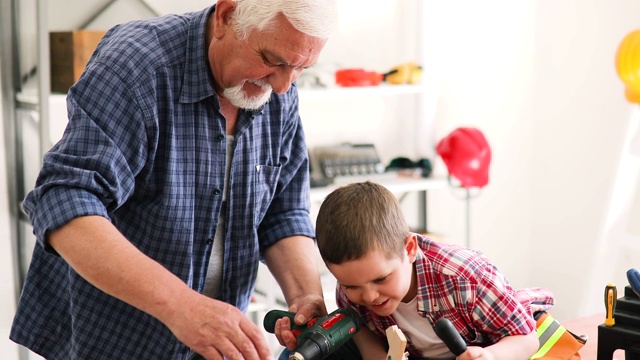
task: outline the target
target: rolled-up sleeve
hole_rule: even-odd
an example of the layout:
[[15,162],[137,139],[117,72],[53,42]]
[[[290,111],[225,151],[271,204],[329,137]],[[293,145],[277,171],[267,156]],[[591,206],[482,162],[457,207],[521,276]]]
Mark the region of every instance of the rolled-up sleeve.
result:
[[[97,76],[82,79],[70,91],[67,100],[69,122],[61,140],[45,155],[42,168],[36,182],[35,188],[25,198],[22,206],[28,215],[38,242],[49,252],[53,252],[46,242],[47,235],[78,216],[97,215],[109,218],[109,213],[124,203],[134,190],[136,173],[144,166],[146,137],[145,125],[131,95],[123,82],[113,80],[118,77],[103,66],[97,63],[90,71]],[[127,122],[110,120],[119,118],[133,119]],[[107,83],[100,79],[111,79]]]

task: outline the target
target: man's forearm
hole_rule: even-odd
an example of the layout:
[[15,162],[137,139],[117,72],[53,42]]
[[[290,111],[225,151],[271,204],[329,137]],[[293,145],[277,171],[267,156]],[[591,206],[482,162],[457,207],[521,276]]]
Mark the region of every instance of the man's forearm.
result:
[[157,318],[162,321],[171,317],[173,312],[178,310],[176,299],[189,290],[188,286],[164,267],[141,252],[134,246],[105,218],[98,216],[87,216],[74,219],[59,229],[49,234],[48,242],[68,263],[82,277],[101,290]]
[[294,299],[304,295],[315,294],[322,297],[322,289],[318,269],[316,265],[316,255],[317,251],[313,239],[301,236],[295,236],[280,240],[275,244],[268,248],[264,255],[267,265],[281,288],[288,304],[291,304]]

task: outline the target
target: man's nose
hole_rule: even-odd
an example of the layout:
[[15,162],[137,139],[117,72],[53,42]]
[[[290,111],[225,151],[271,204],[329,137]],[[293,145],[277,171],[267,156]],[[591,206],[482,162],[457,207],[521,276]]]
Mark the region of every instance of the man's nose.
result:
[[286,93],[289,89],[292,83],[296,81],[300,74],[300,70],[294,67],[284,66],[277,69],[269,78],[269,82],[274,92],[281,94]]

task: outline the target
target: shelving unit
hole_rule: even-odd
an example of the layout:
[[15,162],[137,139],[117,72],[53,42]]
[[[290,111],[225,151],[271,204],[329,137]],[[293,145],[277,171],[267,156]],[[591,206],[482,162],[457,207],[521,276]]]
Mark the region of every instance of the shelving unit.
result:
[[328,98],[346,96],[358,96],[387,95],[416,94],[424,93],[429,90],[426,84],[410,85],[394,85],[382,84],[377,86],[359,87],[339,87],[339,86],[323,88],[317,87],[319,88],[300,87],[298,91],[301,98],[309,99],[314,98]]
[[370,176],[350,176],[337,178],[332,185],[318,188],[313,188],[310,195],[312,206],[319,207],[326,196],[332,191],[340,186],[355,182],[370,181],[378,183],[383,185],[393,193],[401,200],[407,195],[411,193],[417,193],[416,216],[418,222],[415,230],[421,232],[428,232],[428,218],[427,203],[428,191],[442,189],[447,187],[447,180],[440,178],[420,178],[403,176],[394,172],[393,173],[377,174]]
[[421,178],[404,176],[394,172],[391,173],[377,174],[369,176],[364,175],[340,177],[336,178],[333,184],[325,187],[312,188],[310,196],[312,202],[319,203],[332,191],[340,186],[355,182],[368,181],[376,182],[382,184],[393,193],[398,194],[402,194],[410,192],[434,190],[444,188],[448,185],[446,179],[436,178]]

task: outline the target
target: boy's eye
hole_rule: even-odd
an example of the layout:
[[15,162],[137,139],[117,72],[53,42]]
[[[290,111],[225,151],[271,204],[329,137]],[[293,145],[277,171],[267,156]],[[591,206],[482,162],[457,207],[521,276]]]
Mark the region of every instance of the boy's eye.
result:
[[373,281],[374,283],[379,284],[384,283],[387,279],[388,278],[386,275],[385,277],[377,279]]

